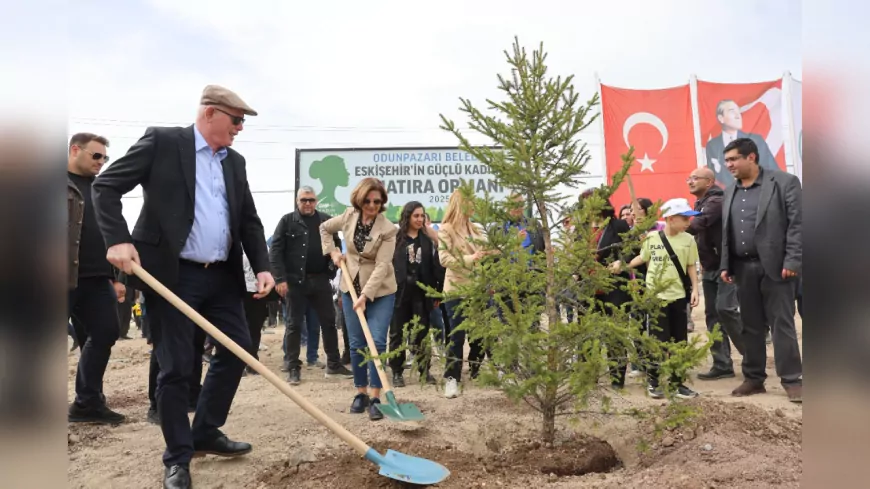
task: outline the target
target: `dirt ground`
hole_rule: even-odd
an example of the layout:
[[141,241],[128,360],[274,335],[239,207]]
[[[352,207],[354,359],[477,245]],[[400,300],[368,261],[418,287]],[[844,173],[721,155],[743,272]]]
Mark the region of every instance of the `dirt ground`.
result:
[[[656,437],[652,429],[656,414],[644,420],[623,416],[584,414],[577,420],[561,419],[555,447],[541,447],[535,440],[539,427],[537,415],[524,405],[512,405],[501,393],[465,382],[463,394],[458,399],[446,400],[437,386],[423,386],[406,375],[408,387],[396,390],[400,401],[416,403],[427,419],[412,429],[386,420],[375,422],[347,412],[354,393],[351,380],[328,380],[320,369],[304,369],[297,391],[350,431],[383,453],[387,448],[434,460],[449,468],[452,476],[437,487],[451,488],[548,486],[555,488],[739,488],[800,487],[801,472],[802,407],[788,402],[773,370],[773,355],[769,346],[767,394],[736,401],[729,392],[742,381],[742,377],[711,382],[693,380],[691,384],[701,395],[697,402],[701,414],[689,424]],[[403,485],[378,475],[376,467],[359,456],[258,375],[243,378],[225,429],[230,438],[253,443],[254,452],[235,461],[209,457],[194,460],[191,467],[195,488],[397,488]],[[135,329],[130,329],[136,339],[118,342],[113,351],[103,388],[110,407],[129,417],[121,426],[70,425],[68,487],[81,488],[162,488],[162,437],[159,428],[146,422],[149,347]],[[615,399],[614,407],[659,410],[665,403],[646,398],[641,379],[630,379],[625,393]],[[269,328],[263,338],[262,362],[274,372],[280,370],[282,328]],[[570,474],[559,470],[572,465],[605,467],[618,463],[609,473]],[[73,400],[77,352],[69,355],[68,400]],[[704,331],[703,304],[692,312],[697,332]],[[650,440],[650,450],[638,450],[640,439]],[[739,370],[739,355],[735,352],[735,363]],[[801,339],[801,319],[796,319]]]

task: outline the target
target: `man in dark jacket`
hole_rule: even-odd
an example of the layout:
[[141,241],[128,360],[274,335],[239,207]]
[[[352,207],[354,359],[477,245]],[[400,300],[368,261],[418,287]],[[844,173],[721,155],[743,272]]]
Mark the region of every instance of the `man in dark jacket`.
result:
[[[270,251],[270,260],[276,282],[276,291],[287,302],[290,316],[285,335],[285,360],[288,373],[288,382],[292,385],[298,385],[301,380],[301,362],[299,358],[304,315],[310,305],[316,313],[321,325],[324,347],[327,357],[326,377],[352,378],[353,373],[341,364],[333,303],[330,281],[335,276],[335,268],[330,258],[321,254],[320,224],[332,217],[316,210],[317,198],[313,188],[305,186],[297,191],[297,210],[282,217],[273,233]],[[335,246],[340,248],[341,244],[338,235],[333,235]]]
[[695,210],[702,213],[693,219],[687,231],[695,236],[702,268],[702,282],[705,301],[706,324],[708,331],[712,331],[715,325],[719,324],[723,339],[714,343],[711,349],[713,364],[709,371],[698,375],[700,380],[712,380],[735,377],[729,344],[733,343],[736,349],[743,355],[742,334],[742,324],[738,306],[736,285],[723,282],[719,275],[720,253],[722,245],[722,205],[724,193],[715,183],[715,174],[705,166],[694,170],[687,180],[690,193],[696,197]]
[[91,188],[95,178],[108,159],[106,149],[109,142],[103,137],[88,133],[74,134],[69,143],[68,164],[69,297],[68,308],[81,354],[76,374],[75,399],[69,408],[68,422],[122,423],[124,416],[111,410],[106,406],[103,394],[103,379],[113,347],[119,336],[117,304],[126,294],[125,286],[117,280],[116,272],[106,258],[106,246],[99,228],[91,198]]

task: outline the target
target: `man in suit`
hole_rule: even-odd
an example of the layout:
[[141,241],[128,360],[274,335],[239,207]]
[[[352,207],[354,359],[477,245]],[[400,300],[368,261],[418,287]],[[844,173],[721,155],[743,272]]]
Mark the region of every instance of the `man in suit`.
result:
[[[256,275],[258,296],[265,297],[274,285],[269,266],[264,229],[256,210],[247,179],[244,157],[229,147],[242,129],[247,115],[258,115],[239,96],[224,87],[210,85],[204,88],[195,124],[187,127],[149,127],[142,138],[96,180],[93,191],[99,225],[108,247],[107,259],[130,275],[132,261],[139,264],[246,351],[252,344],[241,302],[246,290],[242,259],[243,248]],[[218,348],[206,375],[191,428],[187,413],[190,378],[194,362],[195,323],[145,285],[131,275],[131,285],[145,292],[149,315],[153,317],[151,333],[160,369],[156,400],[166,446],[164,488],[190,488],[189,464],[192,457],[207,454],[231,457],[247,454],[253,449],[250,444],[232,441],[218,429],[224,425],[245,365],[227,349]],[[121,197],[141,184],[145,201],[131,236],[122,213]]]
[[736,397],[765,393],[766,367],[766,350],[765,337],[767,326],[771,325],[776,371],[791,402],[802,402],[802,362],[794,323],[796,282],[802,266],[802,192],[799,179],[789,173],[761,168],[758,163],[758,148],[750,138],[740,138],[725,147],[725,162],[736,181],[726,189],[723,205],[723,232],[720,277],[727,283],[736,282],[743,328],[744,356],[742,366],[744,382],[731,393]]
[[753,133],[746,133],[742,131],[742,115],[739,107],[735,101],[727,99],[719,102],[716,109],[717,117],[722,129],[721,135],[708,141],[706,145],[706,153],[707,165],[715,174],[716,178],[725,188],[735,182],[732,174],[728,171],[724,162],[724,148],[731,142],[739,138],[749,138],[755,143],[760,155],[758,162],[761,168],[774,170],[778,169],[775,158],[763,137]]
[[[338,333],[335,327],[335,311],[332,300],[332,290],[330,279],[334,277],[336,269],[329,258],[323,255],[319,228],[321,223],[332,217],[316,210],[317,198],[312,187],[302,186],[297,193],[297,210],[282,217],[273,233],[270,251],[270,262],[275,274],[277,292],[289,305],[289,319],[285,333],[286,356],[285,360],[288,373],[288,381],[292,386],[301,383],[301,363],[300,359],[301,333],[305,326],[304,317],[310,307],[314,310],[322,330],[324,349],[327,356],[326,378],[353,378],[353,373],[342,365],[338,344]],[[311,331],[307,340],[316,344],[318,331]],[[331,238],[336,247],[340,247],[341,242],[336,233]]]

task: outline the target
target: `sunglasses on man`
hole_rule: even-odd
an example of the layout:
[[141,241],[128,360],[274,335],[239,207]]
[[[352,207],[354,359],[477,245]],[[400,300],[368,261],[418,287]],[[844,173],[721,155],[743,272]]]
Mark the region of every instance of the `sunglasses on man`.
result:
[[226,115],[230,118],[231,123],[235,126],[242,124],[245,122],[244,116],[237,116],[230,113],[214,106],[214,109]]
[[94,161],[98,161],[99,160],[104,159],[106,163],[110,160],[109,156],[101,153],[95,152],[93,152],[81,146],[76,145],[78,148],[83,151],[91,155],[91,156]]

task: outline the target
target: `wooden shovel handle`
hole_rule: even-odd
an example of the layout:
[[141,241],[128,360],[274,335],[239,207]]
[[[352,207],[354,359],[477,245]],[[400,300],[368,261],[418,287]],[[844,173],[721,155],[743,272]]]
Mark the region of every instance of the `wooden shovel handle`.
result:
[[276,374],[266,367],[186,303],[157,280],[134,261],[132,265],[134,274],[206,332],[212,338],[228,349],[252,368],[319,422],[348,444],[362,456],[366,454],[370,447],[363,441],[348,431],[296,392]]
[[[356,310],[359,319],[369,348],[374,357],[373,359],[376,370],[383,386],[385,392],[391,392],[391,386],[385,372],[382,368],[382,363],[378,357],[379,353],[377,349],[369,328],[363,311]],[[346,286],[352,299],[353,303],[356,303],[357,297],[353,283],[344,261],[341,264],[342,275],[345,281]]]

